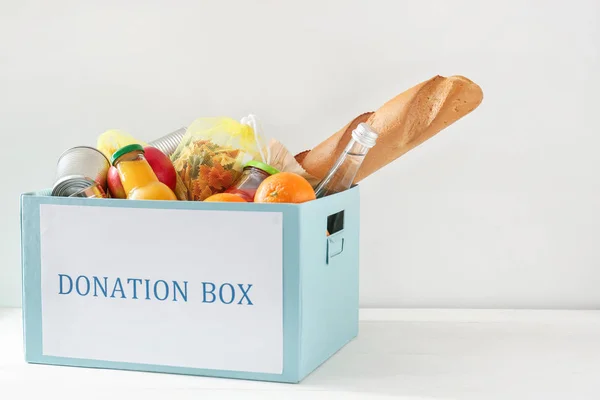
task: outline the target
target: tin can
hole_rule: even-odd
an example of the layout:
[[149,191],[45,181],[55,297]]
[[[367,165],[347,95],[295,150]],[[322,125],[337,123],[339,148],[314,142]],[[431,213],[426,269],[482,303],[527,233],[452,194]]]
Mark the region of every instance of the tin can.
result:
[[176,149],[179,145],[182,139],[185,134],[187,129],[185,126],[175,131],[149,143],[149,145],[158,149],[165,154],[170,157],[174,153]]
[[105,190],[107,186],[107,174],[110,167],[110,163],[103,153],[93,147],[83,146],[78,146],[66,150],[59,158],[57,166],[56,182],[68,176],[81,176],[95,182]]
[[103,153],[93,147],[83,146],[78,146],[66,150],[59,158],[56,169],[56,179],[51,194],[52,196],[69,197],[106,197],[107,178],[107,174],[110,167],[110,163]]
[[105,189],[95,181],[82,175],[67,175],[58,180],[53,187],[51,194],[52,196],[67,197],[107,198]]

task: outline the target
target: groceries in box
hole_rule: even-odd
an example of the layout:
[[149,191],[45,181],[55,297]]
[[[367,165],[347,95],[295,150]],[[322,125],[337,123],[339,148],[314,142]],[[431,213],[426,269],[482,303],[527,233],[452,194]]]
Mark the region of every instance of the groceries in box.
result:
[[34,363],[122,369],[298,383],[358,334],[360,207],[358,183],[474,110],[482,100],[481,88],[462,76],[436,76],[398,95],[376,111],[364,113],[308,151],[293,155],[274,131],[264,132],[258,117],[201,117],[165,137],[149,138],[142,133],[110,130],[100,134],[94,145],[69,148],[58,159],[52,191],[23,194],[21,198],[21,228],[25,359]]
[[436,76],[395,97],[377,111],[360,115],[338,132],[311,150],[294,156],[277,140],[266,136],[257,117],[250,115],[239,120],[226,117],[200,117],[187,126],[148,144],[125,132],[114,129],[99,135],[96,148],[82,146],[69,149],[59,158],[52,195],[71,197],[106,197],[126,199],[150,200],[280,203],[301,203],[343,191],[420,144],[476,108],[482,100],[482,92],[478,85],[461,76],[445,77]]

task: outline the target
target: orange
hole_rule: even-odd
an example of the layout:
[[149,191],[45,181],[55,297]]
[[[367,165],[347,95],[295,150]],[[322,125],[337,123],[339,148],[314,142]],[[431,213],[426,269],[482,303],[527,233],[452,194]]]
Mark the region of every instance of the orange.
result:
[[226,193],[219,193],[210,196],[203,201],[208,202],[245,202],[247,201],[242,198],[234,194]]
[[298,174],[287,172],[280,172],[265,179],[259,186],[255,194],[254,201],[258,203],[301,203],[316,199],[315,193],[310,183],[304,178]]

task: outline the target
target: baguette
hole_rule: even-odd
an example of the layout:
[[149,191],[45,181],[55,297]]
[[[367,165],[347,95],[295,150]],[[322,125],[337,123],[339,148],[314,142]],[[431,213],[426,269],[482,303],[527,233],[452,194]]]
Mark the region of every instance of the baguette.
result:
[[376,111],[361,114],[339,131],[311,150],[296,154],[296,159],[309,174],[322,180],[345,148],[351,137],[352,130],[361,122],[368,123],[379,136],[376,144],[366,156],[353,182],[357,183],[432,137],[445,128],[476,109],[483,100],[483,92],[477,84],[462,76],[454,76],[448,77],[436,76],[400,94],[386,103]]

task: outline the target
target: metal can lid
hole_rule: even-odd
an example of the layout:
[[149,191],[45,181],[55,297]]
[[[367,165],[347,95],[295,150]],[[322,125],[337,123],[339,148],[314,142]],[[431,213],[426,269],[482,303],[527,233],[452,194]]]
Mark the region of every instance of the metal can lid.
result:
[[64,177],[60,179],[54,184],[51,195],[54,196],[64,197],[68,197],[76,193],[93,185],[97,184],[94,180],[81,175],[70,175]]
[[97,184],[92,185],[87,187],[79,190],[69,196],[70,197],[74,197],[95,198],[107,198],[106,194],[102,188],[102,187]]

